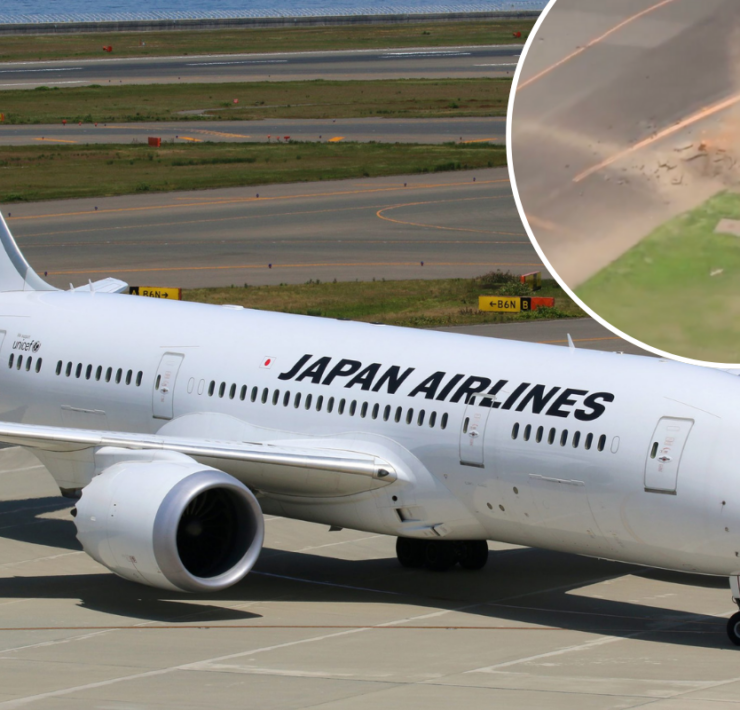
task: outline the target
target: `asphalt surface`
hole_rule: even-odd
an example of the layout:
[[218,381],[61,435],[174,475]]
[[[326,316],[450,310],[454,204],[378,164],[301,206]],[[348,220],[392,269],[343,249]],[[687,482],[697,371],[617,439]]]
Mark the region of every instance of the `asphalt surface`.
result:
[[520,223],[505,168],[474,171],[161,194],[6,205],[2,212],[30,264],[53,284],[63,288],[112,275],[134,285],[193,287],[248,284],[304,283],[310,279],[347,281],[351,280],[470,277],[496,270],[524,273],[541,270],[541,265]]
[[483,47],[460,47],[259,54],[222,55],[119,59],[114,56],[94,60],[10,63],[0,63],[0,89],[97,84],[139,84],[143,83],[281,81],[324,79],[328,80],[417,78],[457,78],[513,75],[522,48],[519,44]]
[[284,140],[334,142],[341,141],[432,144],[450,142],[505,142],[506,128],[505,118],[485,118],[433,119],[396,119],[374,118],[338,119],[277,119],[253,121],[195,121],[118,124],[55,124],[9,125],[0,127],[0,146],[52,143],[64,144],[111,143],[146,143],[149,137],[159,137],[164,142],[263,142]]
[[[382,707],[487,709],[491,707],[614,710],[649,706],[658,710],[739,707],[738,650],[730,645],[723,628],[733,609],[726,580],[671,573],[491,542],[488,566],[478,573],[455,569],[445,573],[402,569],[395,560],[394,538],[347,530],[331,533],[323,526],[267,516],[265,548],[254,570],[240,584],[216,595],[174,594],[123,582],[83,553],[76,539],[69,501],[60,497],[51,477],[32,455],[11,447],[0,454],[0,708],[224,708],[360,710]],[[516,326],[522,340],[549,340],[552,336],[551,323],[533,322]],[[490,327],[491,334],[512,333],[509,325]]]
[[513,109],[512,137],[513,169],[525,212],[536,238],[557,273],[570,285],[576,287],[668,219],[695,206],[738,179],[736,167],[740,78],[737,50],[740,27],[740,5],[734,0],[602,0],[558,0],[541,26],[524,62]]

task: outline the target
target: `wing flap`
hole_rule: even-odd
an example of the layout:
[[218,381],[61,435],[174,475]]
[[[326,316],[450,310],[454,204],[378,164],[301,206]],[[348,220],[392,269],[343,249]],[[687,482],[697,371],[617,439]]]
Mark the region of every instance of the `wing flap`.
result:
[[219,461],[273,467],[277,472],[288,469],[300,469],[368,477],[388,484],[397,480],[397,473],[392,465],[380,458],[369,454],[331,449],[313,448],[292,448],[281,444],[232,442],[223,442],[163,436],[102,431],[2,422],[0,426],[0,441],[42,451],[64,454],[105,447],[134,450],[169,451],[185,454],[197,460]]

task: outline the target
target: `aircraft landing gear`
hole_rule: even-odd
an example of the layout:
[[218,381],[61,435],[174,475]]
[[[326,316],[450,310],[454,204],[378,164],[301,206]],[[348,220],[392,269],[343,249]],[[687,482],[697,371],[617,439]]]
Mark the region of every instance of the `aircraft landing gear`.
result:
[[464,541],[424,540],[398,537],[396,545],[397,558],[402,566],[408,568],[420,568],[424,567],[436,571],[447,571],[459,563],[462,568],[469,570],[478,570],[484,567],[488,558],[488,547],[486,541],[480,540]]
[[[726,628],[729,639],[736,646],[740,646],[740,610],[729,618]],[[731,576],[729,580],[732,593],[733,602],[740,608],[740,577],[736,576]]]

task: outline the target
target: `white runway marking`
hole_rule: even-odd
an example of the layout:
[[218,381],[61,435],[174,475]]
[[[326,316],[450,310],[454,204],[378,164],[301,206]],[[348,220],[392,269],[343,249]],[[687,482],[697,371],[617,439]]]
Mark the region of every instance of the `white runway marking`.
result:
[[28,69],[20,69],[4,70],[0,70],[0,74],[17,73],[59,72],[73,71],[82,70],[82,67],[71,67],[67,68],[50,68]]
[[253,60],[249,61],[237,61],[215,62],[209,62],[190,63],[185,66],[213,66],[236,65],[272,64],[281,63],[287,63],[289,60]]

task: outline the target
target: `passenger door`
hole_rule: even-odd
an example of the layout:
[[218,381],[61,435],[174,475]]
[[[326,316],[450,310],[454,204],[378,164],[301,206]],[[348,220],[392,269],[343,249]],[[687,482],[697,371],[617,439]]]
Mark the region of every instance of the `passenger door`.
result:
[[474,396],[466,407],[460,433],[460,464],[482,468],[485,468],[484,454],[485,432],[490,411],[490,407],[478,405]]
[[175,386],[178,372],[184,358],[184,354],[174,353],[165,353],[160,362],[155,378],[153,396],[153,418],[172,419],[173,415],[173,402]]
[[670,494],[676,494],[679,469],[682,453],[695,420],[689,419],[663,417],[659,421],[651,441],[646,461],[645,470],[644,486],[646,491]]

